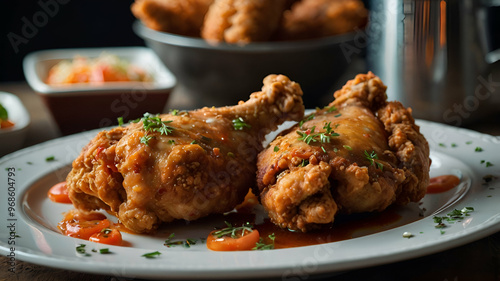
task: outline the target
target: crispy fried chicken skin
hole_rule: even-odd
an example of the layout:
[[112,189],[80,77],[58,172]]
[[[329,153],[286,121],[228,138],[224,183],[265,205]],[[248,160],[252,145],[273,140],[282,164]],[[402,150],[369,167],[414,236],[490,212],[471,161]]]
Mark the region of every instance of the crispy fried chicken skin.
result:
[[247,102],[242,101],[236,106],[203,108],[198,110],[159,115],[163,123],[160,127],[169,126],[169,133],[145,129],[157,117],[144,118],[139,122],[101,132],[85,147],[73,163],[73,167],[67,178],[69,194],[74,206],[81,211],[89,211],[103,209],[117,216],[124,226],[137,233],[148,233],[156,229],[160,223],[181,219],[190,221],[215,213],[221,213],[229,211],[242,202],[249,189],[255,182],[257,154],[263,149],[262,144],[266,134],[287,120],[299,120],[303,118],[304,110],[300,86],[283,75],[269,75],[264,80],[262,91],[253,93]]
[[428,143],[415,124],[411,111],[398,102],[386,102],[385,87],[380,79],[371,73],[358,75],[341,89],[334,94],[335,100],[325,108],[317,110],[295,126],[280,134],[258,157],[258,188],[256,192],[273,223],[281,227],[304,232],[334,222],[335,215],[377,211],[382,211],[392,204],[405,204],[418,201],[424,196],[429,180],[429,170],[430,164]]
[[152,29],[188,36],[199,37],[201,28],[206,14],[210,5],[212,4],[213,0],[136,0],[131,7],[131,12],[147,26]]
[[268,41],[277,29],[282,15],[288,4],[288,0],[215,0],[209,9],[203,25],[201,34],[203,38],[209,41],[235,43],[246,43],[258,41]]
[[300,0],[293,5],[290,10],[284,11],[283,19],[278,32],[277,39],[282,40],[296,40],[316,38],[341,34],[354,31],[357,28],[362,28],[366,25],[368,17],[368,12],[363,3],[359,0]]

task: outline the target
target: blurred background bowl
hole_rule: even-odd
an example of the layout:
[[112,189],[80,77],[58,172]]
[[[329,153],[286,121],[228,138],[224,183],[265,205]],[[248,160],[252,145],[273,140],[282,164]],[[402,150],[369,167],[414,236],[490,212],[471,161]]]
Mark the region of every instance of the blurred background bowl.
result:
[[[57,49],[33,52],[24,57],[23,66],[24,73],[28,83],[41,98],[50,111],[62,134],[71,134],[91,129],[117,125],[117,117],[123,117],[125,122],[143,116],[144,112],[155,113],[162,113],[166,105],[172,90],[176,84],[176,79],[151,49],[143,47],[114,47],[110,48]],[[45,82],[50,69],[62,60],[71,60],[77,55],[89,58],[96,58],[104,52],[109,53],[127,61],[131,64],[140,67],[153,76],[153,82],[106,82],[101,85],[94,85],[85,83],[61,85],[50,85]]]
[[10,121],[14,123],[12,127],[0,129],[0,156],[4,155],[17,150],[23,147],[24,143],[30,123],[30,115],[21,101],[18,97],[10,93],[4,92],[0,92],[0,102],[7,111]]
[[261,89],[263,78],[269,74],[284,74],[294,81],[300,84],[304,92],[304,102],[307,107],[324,106],[325,102],[321,98],[327,95],[327,100],[331,102],[334,89],[340,76],[345,72],[350,60],[346,50],[352,51],[349,47],[353,46],[354,33],[301,41],[251,43],[244,45],[222,43],[218,44],[211,44],[202,39],[171,34],[154,30],[143,25],[139,20],[132,25],[135,33],[144,39],[147,46],[154,50],[160,58],[176,77],[182,92],[194,99],[196,107],[205,106],[220,106],[236,104],[239,100],[247,100],[250,94]]

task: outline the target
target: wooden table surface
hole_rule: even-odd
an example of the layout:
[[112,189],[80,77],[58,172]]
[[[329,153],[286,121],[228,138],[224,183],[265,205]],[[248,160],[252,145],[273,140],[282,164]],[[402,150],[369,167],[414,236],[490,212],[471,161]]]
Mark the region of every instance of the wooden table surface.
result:
[[[399,280],[412,280],[461,281],[465,280],[500,281],[500,232],[482,239],[468,244],[435,254],[409,260],[379,266],[360,269],[329,276],[317,276],[313,275],[289,280]],[[20,98],[31,114],[32,122],[24,146],[29,146],[61,136],[52,118],[40,99],[25,82],[0,84],[0,91],[14,93]],[[9,265],[7,257],[1,256],[0,261],[0,281],[9,280],[37,280],[41,281],[58,280],[70,280],[74,281],[93,280],[139,280],[110,275],[97,275],[47,267],[16,260],[15,273],[8,272]],[[500,136],[500,116],[486,120],[482,120],[473,124],[469,124],[468,128],[492,135]],[[181,93],[174,91],[169,103],[169,108],[189,109],[189,100]],[[198,278],[203,279],[203,275]]]

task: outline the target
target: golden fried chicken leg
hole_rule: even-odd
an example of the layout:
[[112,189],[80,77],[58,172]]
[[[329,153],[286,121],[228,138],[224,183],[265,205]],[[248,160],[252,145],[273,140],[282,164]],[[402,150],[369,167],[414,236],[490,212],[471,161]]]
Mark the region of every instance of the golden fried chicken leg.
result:
[[303,116],[302,92],[299,85],[282,75],[269,75],[264,80],[262,91],[251,94],[250,99],[235,106],[218,108],[208,107],[188,112],[177,112],[156,116],[147,115],[138,122],[101,132],[82,150],[81,154],[73,163],[73,168],[66,179],[71,200],[76,208],[83,211],[103,209],[117,216],[126,227],[135,232],[142,233],[151,232],[162,222],[169,222],[175,219],[194,220],[210,214],[227,212],[243,201],[244,197],[255,182],[257,154],[263,149],[262,143],[266,135],[286,120],[300,120]]
[[199,37],[204,18],[213,0],[136,0],[131,7],[131,12],[147,26],[152,29],[187,36]]
[[280,25],[277,37],[281,40],[294,40],[316,38],[352,32],[357,28],[362,28],[366,24],[368,16],[368,12],[364,6],[363,2],[359,0],[300,0],[293,5],[290,10],[284,11],[283,19]]
[[428,143],[420,132],[411,115],[411,110],[405,108],[398,102],[386,102],[385,87],[379,78],[371,73],[364,75],[358,75],[335,94],[336,100],[323,109],[319,109],[295,126],[280,135],[258,156],[258,192],[262,204],[273,222],[283,228],[305,231],[333,222],[337,213],[345,214],[376,211],[382,211],[392,204],[404,204],[418,201],[424,196],[429,179],[429,168],[430,164]]
[[289,0],[215,0],[207,13],[202,29],[201,34],[203,38],[209,41],[235,43],[247,43],[257,41],[264,41],[269,40],[278,27],[283,12],[289,4]]

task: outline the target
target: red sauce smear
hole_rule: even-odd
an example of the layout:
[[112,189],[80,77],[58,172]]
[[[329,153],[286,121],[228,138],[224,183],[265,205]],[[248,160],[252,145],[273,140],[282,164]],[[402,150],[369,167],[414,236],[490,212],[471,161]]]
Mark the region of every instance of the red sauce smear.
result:
[[69,197],[66,182],[60,182],[49,189],[48,194],[48,198],[54,202],[59,203],[72,203],[72,202]]
[[107,219],[106,216],[101,213],[95,212],[87,213],[83,213],[76,210],[71,210],[65,214],[63,221],[59,222],[58,227],[63,233],[63,234],[71,237],[78,238],[104,244],[113,245],[122,245],[122,237],[120,231],[114,227],[114,223]]
[[460,183],[460,179],[457,177],[453,175],[441,175],[443,176],[434,177],[430,179],[430,182],[428,187],[427,188],[427,193],[430,194],[442,193],[452,189],[456,187]]

